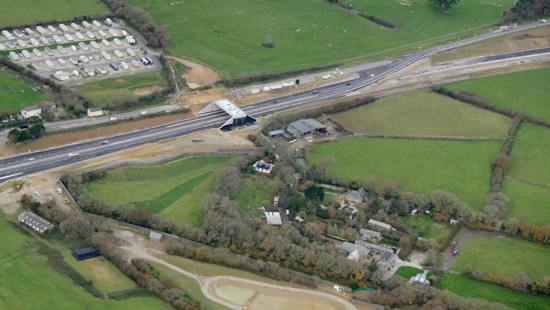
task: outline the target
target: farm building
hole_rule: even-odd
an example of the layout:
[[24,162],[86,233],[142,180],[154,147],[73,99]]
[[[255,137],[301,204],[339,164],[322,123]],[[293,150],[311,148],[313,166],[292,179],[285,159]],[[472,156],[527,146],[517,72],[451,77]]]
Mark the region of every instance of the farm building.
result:
[[347,203],[354,204],[359,204],[364,202],[365,195],[365,191],[362,189],[358,189],[360,190],[351,190],[346,193],[345,200]]
[[223,100],[218,100],[208,105],[204,108],[198,113],[199,115],[214,112],[223,111],[230,116],[230,119],[223,124],[219,129],[223,131],[228,131],[237,126],[241,126],[253,124],[257,121],[254,118],[248,115],[242,110],[233,103],[226,99],[221,99]]
[[281,129],[276,129],[278,130],[273,130],[268,132],[268,137],[272,139],[281,137],[287,140],[289,140],[292,138],[285,130]]
[[382,234],[379,232],[367,229],[360,229],[358,237],[364,240],[365,241],[373,242],[374,243],[378,243],[380,242],[382,238]]
[[98,117],[103,115],[103,111],[102,108],[101,108],[91,107],[93,108],[88,108],[87,112],[87,116],[90,117]]
[[302,136],[315,133],[326,133],[327,127],[321,123],[316,120],[312,119],[303,119],[290,123],[287,129],[288,132],[296,136]]
[[92,247],[85,247],[87,248],[83,248],[73,251],[72,255],[75,259],[80,261],[81,260],[89,259],[95,257],[100,256],[99,252],[96,248]]
[[392,249],[379,245],[371,243],[358,239],[354,242],[356,243],[345,242],[335,245],[348,253],[347,259],[355,261],[368,263],[373,260],[377,262],[380,270],[385,273],[391,270],[397,260],[397,256]]
[[279,212],[264,212],[266,219],[267,224],[272,225],[282,225],[282,220]]
[[33,229],[33,230],[42,234],[52,229],[53,229],[54,225],[49,222],[41,217],[31,212],[22,212],[18,217],[19,222],[23,223],[27,226]]
[[369,219],[367,226],[375,230],[394,231],[395,229],[390,225],[386,223],[372,219]]
[[149,235],[149,239],[153,241],[158,241],[162,240],[163,235],[161,233],[153,231],[150,231]]
[[30,106],[32,107],[28,107],[21,110],[21,116],[24,118],[28,118],[38,116],[40,116],[42,111],[41,112],[41,108],[37,106]]

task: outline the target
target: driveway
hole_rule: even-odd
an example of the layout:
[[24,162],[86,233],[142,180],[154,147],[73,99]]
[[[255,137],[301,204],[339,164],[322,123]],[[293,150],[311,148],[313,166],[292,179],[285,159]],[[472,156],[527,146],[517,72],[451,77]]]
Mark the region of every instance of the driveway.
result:
[[[455,243],[454,249],[460,253],[460,251],[466,242],[467,241],[473,238],[481,237],[494,238],[501,238],[505,236],[505,233],[501,232],[476,231],[466,230],[459,238],[455,240],[456,244]],[[454,261],[455,257],[452,253],[451,246],[445,251],[448,251],[443,267],[443,270],[446,271],[450,269]]]

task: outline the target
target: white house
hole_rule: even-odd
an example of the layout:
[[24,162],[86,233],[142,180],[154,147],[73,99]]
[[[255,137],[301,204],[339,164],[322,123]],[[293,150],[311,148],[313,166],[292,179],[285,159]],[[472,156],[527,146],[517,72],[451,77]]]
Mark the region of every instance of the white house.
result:
[[41,112],[41,108],[37,106],[30,106],[32,107],[28,107],[21,110],[21,116],[24,118],[28,118],[38,116],[40,116],[42,111]]
[[103,115],[103,111],[102,108],[97,108],[91,107],[93,108],[88,108],[87,113],[88,117],[98,117]]
[[264,212],[266,219],[267,224],[272,225],[282,225],[282,220],[279,212]]

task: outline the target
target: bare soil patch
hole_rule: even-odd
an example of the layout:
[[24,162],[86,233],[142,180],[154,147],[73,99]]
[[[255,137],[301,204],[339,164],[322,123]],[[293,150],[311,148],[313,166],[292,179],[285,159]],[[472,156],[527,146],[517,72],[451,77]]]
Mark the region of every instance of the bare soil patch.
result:
[[353,306],[344,300],[333,295],[320,292],[266,284],[254,281],[224,276],[208,279],[207,289],[209,294],[227,302],[232,305],[249,309],[275,310],[279,309],[296,310],[300,310],[327,309],[331,310],[346,309],[357,309]]
[[146,96],[158,91],[160,91],[164,88],[162,86],[158,85],[151,85],[149,86],[145,86],[134,88],[131,89],[132,94],[136,95],[137,96]]
[[179,62],[185,66],[189,68],[182,76],[186,81],[188,85],[191,89],[195,89],[204,86],[213,84],[221,79],[221,74],[209,67],[205,65],[189,60],[189,59],[173,57],[173,59]]

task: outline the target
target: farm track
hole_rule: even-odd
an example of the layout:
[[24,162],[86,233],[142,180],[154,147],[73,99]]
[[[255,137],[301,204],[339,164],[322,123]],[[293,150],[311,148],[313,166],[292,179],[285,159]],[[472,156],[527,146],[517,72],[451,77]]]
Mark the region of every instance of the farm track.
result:
[[[455,250],[460,252],[461,249],[468,240],[479,237],[496,238],[501,238],[505,236],[505,233],[501,232],[476,231],[475,231],[466,230],[456,241]],[[454,261],[455,257],[450,250],[447,255],[443,266],[443,270],[448,271],[451,267]]]
[[215,292],[216,282],[221,282],[226,281],[234,282],[243,287],[250,287],[259,291],[260,295],[262,290],[277,290],[279,296],[289,295],[288,298],[295,298],[299,296],[310,295],[308,298],[318,298],[325,299],[325,303],[335,304],[339,304],[341,310],[357,310],[357,308],[347,301],[334,295],[322,292],[279,285],[269,284],[231,276],[223,276],[207,277],[196,274],[183,269],[153,255],[148,249],[133,242],[131,246],[124,246],[120,248],[130,255],[130,259],[135,258],[139,258],[157,263],[178,273],[191,278],[197,281],[201,288],[201,292],[209,299],[230,309],[240,310],[242,307],[226,301],[218,296]]

